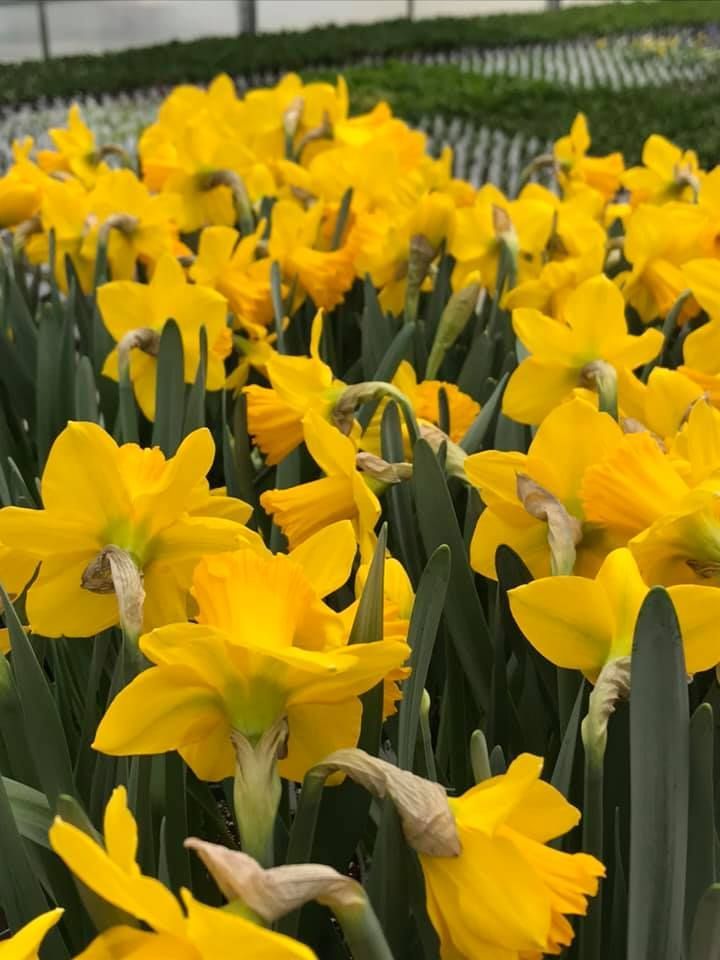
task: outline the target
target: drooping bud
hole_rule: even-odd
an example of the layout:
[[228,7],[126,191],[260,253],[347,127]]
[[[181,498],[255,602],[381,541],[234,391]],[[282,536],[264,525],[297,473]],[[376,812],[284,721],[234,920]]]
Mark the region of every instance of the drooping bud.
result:
[[125,633],[136,640],[142,629],[144,597],[143,576],[128,552],[114,545],[108,545],[100,551],[88,565],[82,575],[80,587],[94,593],[103,594],[115,593],[118,604],[120,623]]
[[446,449],[445,467],[447,474],[467,482],[464,465],[467,455],[465,450],[449,438],[447,434],[435,425],[421,420],[419,426],[420,435],[431,447],[436,455],[444,444]]
[[277,760],[285,758],[287,751],[288,725],[286,717],[282,717],[253,742],[237,730],[232,731],[231,738],[236,757],[233,798],[236,818],[244,850],[262,864],[272,863],[273,830],[281,793],[281,784],[277,769]]
[[459,856],[462,849],[456,824],[444,789],[440,784],[429,781],[358,749],[345,749],[334,752],[314,769],[329,773],[341,771],[381,800],[388,796],[396,807],[407,842],[418,852],[429,856],[446,857]]
[[240,899],[268,924],[272,923],[309,902],[315,900],[331,909],[361,906],[365,903],[365,895],[361,886],[351,878],[340,874],[330,866],[315,864],[297,864],[265,869],[254,859],[246,854],[195,838],[188,838],[183,845],[196,852],[228,901]]
[[484,295],[484,290],[479,282],[471,282],[460,290],[452,294],[440,318],[426,367],[426,379],[434,379],[447,352],[464,330],[473,313],[476,313]]
[[397,484],[412,477],[413,468],[411,463],[403,462],[391,463],[378,456],[366,451],[359,451],[356,456],[356,467],[362,472],[366,473],[372,478],[385,484]]
[[631,669],[631,657],[623,657],[609,661],[604,665],[590,695],[587,714],[582,723],[581,729],[583,742],[586,750],[595,760],[602,762],[606,747],[608,722],[619,701],[628,698],[630,691]]
[[572,573],[574,567],[576,555],[575,547],[582,537],[582,528],[580,522],[568,512],[564,505],[551,493],[524,474],[517,474],[517,493],[520,501],[527,512],[532,516],[547,523],[548,529],[548,540],[551,556],[551,569],[553,575],[567,575]]
[[599,395],[599,411],[610,414],[614,419],[618,420],[617,391],[617,373],[614,366],[601,359],[588,362],[581,370],[578,385],[585,388],[593,390]]

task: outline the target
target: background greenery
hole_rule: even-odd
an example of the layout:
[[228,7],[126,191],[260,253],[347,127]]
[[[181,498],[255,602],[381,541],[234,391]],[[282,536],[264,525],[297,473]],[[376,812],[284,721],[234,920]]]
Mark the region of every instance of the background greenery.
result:
[[[507,15],[462,19],[445,18],[415,22],[399,20],[378,24],[318,28],[306,32],[208,39],[96,56],[81,56],[0,66],[0,109],[49,98],[69,98],[82,94],[114,94],[185,82],[205,82],[223,70],[254,83],[262,71],[302,70],[309,77],[334,77],[337,67],[346,67],[355,110],[371,106],[379,98],[387,99],[398,113],[412,122],[427,114],[459,116],[507,133],[552,138],[567,128],[578,109],[589,116],[595,151],[623,148],[629,161],[635,161],[648,131],[660,132],[684,145],[697,147],[704,162],[715,163],[720,155],[720,128],[716,122],[720,69],[716,65],[702,84],[687,82],[615,91],[603,86],[583,91],[567,84],[505,76],[486,77],[451,65],[419,66],[392,58],[471,47],[478,49],[564,41],[641,31],[717,25],[720,20],[720,0],[656,0],[524,15]],[[351,65],[370,57],[387,61],[379,66]]]

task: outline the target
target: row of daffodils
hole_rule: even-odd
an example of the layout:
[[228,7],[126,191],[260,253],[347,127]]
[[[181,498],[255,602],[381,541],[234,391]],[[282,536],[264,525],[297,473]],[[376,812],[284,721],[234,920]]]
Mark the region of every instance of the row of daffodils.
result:
[[[229,77],[171,91],[132,157],[113,144],[98,144],[73,106],[67,128],[49,131],[54,150],[16,142],[13,165],[0,180],[0,224],[10,238],[0,301],[9,317],[20,286],[69,310],[81,300],[95,326],[88,358],[80,319],[66,330],[71,352],[94,367],[98,415],[61,424],[46,458],[37,453],[28,420],[16,421],[36,475],[8,460],[0,422],[0,580],[7,628],[0,638],[10,672],[35,657],[66,729],[96,689],[73,689],[76,706],[64,707],[66,663],[94,639],[94,681],[110,691],[100,723],[75,730],[74,776],[94,752],[107,758],[181,756],[186,782],[213,784],[206,796],[223,811],[226,835],[186,841],[218,888],[207,904],[190,884],[181,889],[137,858],[149,802],[124,758],[80,806],[103,805],[103,823],[71,818],[41,776],[26,781],[46,794],[53,821],[46,843],[77,880],[84,907],[57,902],[50,873],[39,878],[48,913],[5,909],[14,935],[0,946],[1,960],[47,958],[306,958],[332,954],[291,918],[311,899],[329,907],[338,922],[327,928],[358,960],[393,957],[382,925],[365,832],[386,830],[388,797],[424,880],[424,909],[437,938],[404,946],[432,960],[516,960],[560,954],[574,939],[571,917],[595,910],[607,843],[560,841],[581,819],[541,758],[521,749],[497,754],[486,716],[472,719],[486,733],[493,763],[472,763],[475,786],[434,765],[449,733],[442,701],[479,687],[509,698],[496,678],[445,673],[445,635],[456,637],[449,604],[433,657],[416,646],[433,602],[414,526],[417,444],[437,455],[459,523],[438,540],[453,547],[452,572],[469,561],[482,602],[495,595],[498,548],[512,548],[534,579],[507,591],[511,615],[534,654],[594,686],[582,731],[585,752],[602,765],[609,714],[630,693],[630,663],[637,617],[653,586],[665,587],[679,621],[686,675],[706,674],[720,661],[720,173],[655,134],[647,138],[640,166],[626,167],[621,154],[592,157],[585,118],[532,165],[518,198],[453,179],[451,151],[431,159],[424,138],[380,105],[350,117],[346,85],[308,84],[289,74],[275,86],[238,97]],[[325,863],[285,858],[288,833],[319,781],[323,798],[346,797],[348,818],[365,817],[338,872]],[[184,430],[165,452],[150,439],[173,412],[164,360],[171,326],[182,356],[180,404],[200,386],[202,428]],[[599,923],[587,917],[582,960],[600,957]],[[227,472],[243,455],[252,475],[243,500]],[[23,345],[13,317],[0,325],[11,358]],[[398,730],[413,730],[409,762],[398,762]],[[19,775],[2,747],[0,769],[14,783]],[[314,831],[326,808],[318,803],[302,830]],[[565,726],[546,755],[555,761]],[[370,334],[386,330],[388,351]]]

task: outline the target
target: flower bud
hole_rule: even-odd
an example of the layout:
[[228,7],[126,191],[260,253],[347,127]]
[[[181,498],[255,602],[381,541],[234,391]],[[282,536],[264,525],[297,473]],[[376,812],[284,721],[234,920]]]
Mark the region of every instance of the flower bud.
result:
[[480,298],[485,292],[479,282],[472,282],[453,294],[444,309],[440,319],[426,367],[426,379],[434,379],[447,351],[455,342],[465,328],[473,313],[477,311]]

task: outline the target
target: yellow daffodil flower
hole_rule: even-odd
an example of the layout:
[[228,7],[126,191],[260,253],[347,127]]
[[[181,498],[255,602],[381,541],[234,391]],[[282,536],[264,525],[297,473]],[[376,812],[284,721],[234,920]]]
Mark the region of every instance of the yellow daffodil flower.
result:
[[252,385],[246,387],[248,429],[269,464],[277,464],[303,441],[303,418],[311,409],[327,420],[346,385],[334,377],[331,367],[322,361],[319,350],[324,319],[322,311],[318,311],[314,319],[311,332],[310,357],[293,356],[274,353],[268,358],[265,368],[271,388]]
[[84,293],[90,293],[94,272],[94,261],[84,254],[83,248],[87,235],[95,227],[90,204],[90,195],[80,182],[72,179],[59,181],[49,177],[43,187],[40,214],[42,232],[32,234],[27,240],[24,247],[28,260],[35,265],[47,263],[50,257],[49,236],[52,230],[55,240],[54,276],[61,291],[68,292],[68,280],[65,258],[70,257]]
[[[224,358],[230,354],[232,343],[231,333],[227,325],[227,300],[211,288],[188,284],[181,266],[173,256],[163,255],[159,261],[149,285],[128,281],[115,281],[102,285],[98,290],[98,303],[104,324],[118,344],[127,335],[139,329],[148,330],[159,336],[168,319],[174,319],[179,328],[183,344],[185,383],[192,383],[196,377],[199,358],[199,332],[202,325],[206,328],[208,341],[207,390],[221,390],[225,382]],[[154,421],[157,366],[156,344],[145,350],[133,345],[130,351],[130,377],[138,404],[147,418]],[[117,347],[107,356],[102,373],[114,380],[119,380],[119,351]]]
[[[0,541],[9,549],[23,551],[40,563],[40,570],[27,595],[27,615],[34,631],[47,637],[88,637],[118,623],[118,603],[113,592],[94,592],[81,586],[85,572],[101,551],[111,545],[127,552],[145,579],[144,623],[149,628],[186,617],[187,599],[193,566],[202,555],[235,549],[245,536],[243,524],[251,510],[242,501],[211,495],[205,477],[214,458],[214,444],[208,430],[197,430],[185,439],[174,457],[167,460],[158,448],[144,450],[132,443],[119,446],[99,425],[70,422],[53,444],[43,474],[41,486],[44,510],[9,507],[0,510]],[[228,520],[228,504],[234,517]]]
[[226,75],[215,78],[207,90],[186,86],[176,88],[161,107],[157,122],[144,130],[138,145],[144,179],[150,189],[176,195],[180,203],[180,227],[183,232],[192,232],[213,225],[233,226],[238,216],[237,201],[244,205],[276,193],[275,181],[269,167],[256,154],[249,142],[244,125],[245,106],[237,100],[232,82]]
[[84,122],[79,106],[74,102],[68,112],[68,128],[50,128],[49,135],[56,149],[55,151],[45,150],[38,151],[38,165],[48,173],[66,172],[71,174],[87,187],[92,187],[99,173],[107,172],[108,166],[101,162],[102,158],[101,154],[97,149],[94,135]]
[[541,245],[532,250],[532,269],[522,269],[523,259],[521,255],[517,285],[503,297],[503,307],[510,310],[520,307],[534,308],[562,320],[567,298],[582,282],[601,273],[606,255],[606,233],[594,217],[580,203],[560,201],[551,195],[547,198],[548,191],[540,195],[538,185],[531,185],[523,190],[529,204],[533,199],[537,205],[541,197],[545,202],[546,215],[544,219],[548,225]]
[[189,271],[191,278],[198,284],[212,288],[227,299],[236,321],[235,327],[256,335],[271,325],[273,318],[270,281],[271,260],[267,257],[256,259],[258,248],[263,236],[265,226],[262,222],[253,234],[243,237],[233,228],[221,226],[207,227],[201,232],[197,256]]
[[706,397],[700,395],[694,399],[688,408],[682,424],[669,446],[668,453],[675,467],[683,476],[690,487],[702,486],[711,490],[720,488],[720,412],[710,404]]
[[23,178],[16,168],[11,168],[4,176],[0,177],[0,229],[13,227],[35,215],[40,209],[42,193],[38,185]]
[[7,940],[0,942],[0,960],[38,960],[41,943],[47,934],[59,921],[64,911],[58,908],[49,911],[33,919]]
[[599,413],[587,400],[576,398],[559,406],[541,424],[526,454],[514,452],[486,451],[467,457],[464,469],[469,480],[478,490],[486,506],[477,523],[470,547],[470,559],[474,570],[495,580],[495,552],[501,544],[508,545],[520,555],[535,577],[548,576],[551,566],[547,522],[532,515],[523,504],[518,493],[518,476],[528,477],[553,497],[582,528],[582,538],[577,545],[576,569],[584,574],[596,571],[610,547],[603,533],[585,522],[587,518],[580,494],[584,475],[592,465],[604,460],[622,440],[622,432],[610,415]]
[[629,427],[640,430],[644,428],[665,442],[673,439],[686,419],[692,406],[703,394],[702,388],[682,372],[655,366],[645,384],[626,368],[618,372],[619,391],[622,396],[621,414],[625,421],[630,421]]
[[214,960],[239,952],[248,957],[272,957],[278,960],[314,960],[315,956],[307,947],[284,936],[265,929],[234,913],[200,904],[186,889],[181,891],[182,905],[160,881],[142,874],[136,860],[138,841],[137,824],[128,807],[125,787],[116,787],[109,800],[104,814],[104,847],[80,829],[57,816],[49,832],[51,847],[81,882],[101,898],[149,927],[150,931],[128,926],[114,926],[101,934],[76,960],[130,960],[151,957],[171,957],[175,960]]
[[353,442],[311,409],[303,419],[304,438],[310,454],[326,475],[322,478],[287,489],[273,489],[262,494],[260,500],[262,507],[270,514],[286,536],[292,549],[315,532],[333,522],[344,519],[352,520],[363,561],[371,560],[375,542],[374,528],[382,511],[377,498],[356,468],[356,452]]
[[642,153],[642,166],[633,167],[625,171],[621,179],[623,187],[630,191],[632,204],[649,203],[661,204],[671,200],[695,202],[700,188],[702,172],[699,168],[697,154],[693,150],[683,151],[664,137],[653,133],[646,139]]
[[177,229],[178,207],[174,197],[167,195],[151,195],[145,186],[131,170],[114,170],[99,176],[88,199],[97,227],[85,235],[80,255],[94,262],[101,233],[107,230],[107,252],[113,280],[134,280],[137,261],[151,271],[163,254],[180,254],[184,249],[179,242]]
[[655,438],[647,432],[625,434],[615,447],[588,468],[582,480],[581,495],[584,512],[588,522],[606,530],[614,540],[623,543],[643,530],[664,514],[680,504],[690,489],[677,465],[668,457]]
[[624,167],[622,154],[616,152],[603,157],[592,157],[587,155],[591,142],[586,118],[583,113],[578,113],[574,120],[568,135],[562,137],[555,142],[553,150],[554,157],[559,167],[559,179],[564,188],[575,180],[598,191],[604,198],[609,199],[617,192]]
[[411,239],[421,236],[428,247],[428,254],[433,260],[443,240],[449,236],[452,231],[455,213],[455,205],[451,197],[443,193],[433,192],[419,197],[403,217],[389,224],[384,244],[378,248],[378,258],[369,271],[374,283],[381,288],[379,300],[383,309],[394,314],[400,313],[406,298]]
[[487,957],[520,960],[558,953],[573,940],[574,933],[566,915],[585,915],[588,897],[596,895],[599,878],[604,876],[604,867],[598,860],[585,854],[567,854],[547,846],[547,842],[571,830],[580,820],[580,812],[568,803],[556,789],[539,779],[543,764],[542,758],[523,753],[509,767],[507,773],[484,781],[448,803],[454,817],[461,849],[459,856],[432,856],[420,852],[419,857],[425,880],[428,914],[439,936],[443,960],[476,960]]
[[[510,590],[508,594],[512,614],[530,643],[545,657],[559,667],[580,670],[592,683],[596,681],[604,665],[613,660],[631,656],[634,632],[639,610],[649,590],[631,550],[622,547],[609,554],[594,579],[572,576],[548,577]],[[675,608],[683,641],[687,673],[691,674],[714,667],[720,660],[720,639],[716,627],[720,610],[720,591],[708,586],[683,585],[669,587],[668,592]]]
[[521,423],[538,424],[554,408],[571,395],[575,388],[588,385],[586,372],[591,364],[600,361],[617,370],[623,368],[632,369],[654,358],[659,351],[663,341],[661,332],[654,329],[644,331],[639,337],[628,334],[622,297],[612,281],[601,275],[585,281],[568,296],[563,313],[563,321],[554,320],[532,309],[519,308],[513,311],[513,327],[519,340],[531,355],[525,358],[511,376],[503,398],[503,413]]
[[280,264],[283,277],[291,284],[296,278],[303,291],[309,295],[315,305],[329,310],[336,306],[351,287],[355,277],[355,272],[350,250],[344,245],[335,250],[323,249],[319,244],[325,212],[322,204],[317,204],[304,211],[295,201],[279,200],[274,206],[272,212],[272,228],[268,245],[269,257]]
[[[624,253],[633,268],[617,275],[616,280],[627,303],[635,309],[644,323],[650,323],[659,318],[665,317],[679,296],[688,286],[681,268],[684,263],[699,255],[701,234],[706,222],[705,215],[694,205],[674,202],[659,206],[644,204],[637,207],[626,221]],[[684,323],[697,312],[697,305],[692,299],[684,304],[679,320]]]
[[713,259],[697,259],[683,265],[682,272],[686,287],[692,291],[693,297],[708,314],[710,321],[689,333],[683,344],[684,365],[679,367],[680,372],[693,381],[710,399],[716,406],[720,404],[720,311],[720,291],[717,278],[718,261]]
[[254,742],[284,716],[288,725],[287,757],[279,762],[279,772],[286,777],[300,781],[307,770],[334,749],[355,745],[360,730],[361,706],[358,697],[404,663],[410,653],[406,644],[391,640],[337,647],[334,637],[339,616],[317,602],[318,587],[295,560],[281,555],[264,557],[249,549],[231,555],[202,562],[194,574],[194,595],[199,608],[198,623],[171,625],[146,634],[139,644],[154,666],[140,675],[115,698],[99,727],[93,747],[111,755],[152,754],[178,749],[198,777],[216,781],[232,774],[236,763],[230,735],[234,730]]

